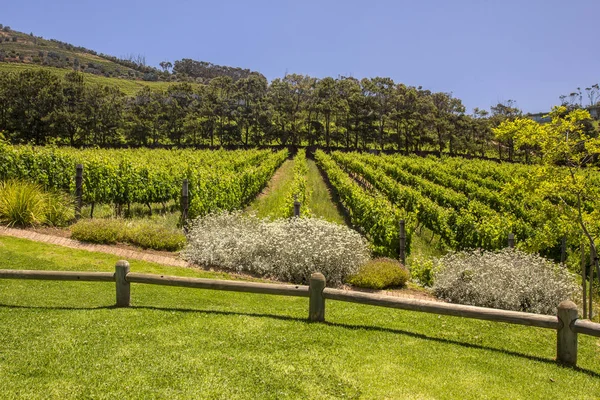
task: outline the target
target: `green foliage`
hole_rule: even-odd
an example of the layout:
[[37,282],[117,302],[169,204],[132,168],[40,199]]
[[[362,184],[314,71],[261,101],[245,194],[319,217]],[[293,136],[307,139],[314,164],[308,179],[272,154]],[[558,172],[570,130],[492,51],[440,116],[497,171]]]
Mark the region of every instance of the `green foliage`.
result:
[[188,178],[190,205],[189,213],[190,219],[218,209],[232,210],[241,208],[250,202],[265,186],[275,171],[287,157],[287,150],[272,152],[268,150],[218,151],[168,150],[77,150],[65,148],[40,147],[36,148],[5,145],[0,145],[0,179],[20,179],[36,182],[51,190],[75,191],[74,170],[77,163],[84,166],[83,185],[83,201],[88,204],[111,204],[126,205],[132,203],[165,203],[171,201],[179,202],[182,182]]
[[571,246],[576,247],[581,243],[588,242],[591,247],[595,247],[595,240],[600,234],[600,188],[598,177],[599,167],[593,162],[600,150],[600,139],[597,132],[586,128],[591,118],[587,110],[576,109],[569,111],[565,106],[555,107],[549,115],[551,122],[544,124],[527,122],[520,119],[503,123],[494,131],[496,135],[513,135],[516,146],[533,148],[540,154],[542,161],[541,165],[514,179],[505,189],[506,193],[517,200],[532,199],[543,206],[538,210],[538,218],[544,220],[544,234],[540,241],[558,235],[567,237]]
[[[18,47],[35,54],[25,56],[25,63],[0,63],[0,128],[10,133],[12,143],[58,144],[76,146],[149,146],[168,145],[183,146],[276,145],[340,147],[356,149],[374,147],[394,150],[484,153],[490,145],[489,130],[484,119],[465,115],[461,102],[447,93],[436,93],[395,83],[389,78],[376,77],[359,81],[353,78],[316,78],[291,73],[270,83],[260,74],[188,60],[175,63],[176,74],[171,75],[137,63],[103,55],[89,59],[84,52],[65,58],[65,44],[59,49],[45,50],[19,42]],[[18,59],[18,49],[1,50],[0,56],[10,62]],[[167,82],[148,82],[140,79],[180,81],[174,84]],[[205,72],[197,72],[195,67],[183,68],[190,61]],[[474,140],[467,139],[463,132],[473,132]],[[71,79],[73,75],[79,76],[77,83]],[[124,75],[131,79],[111,78]],[[33,65],[40,61],[48,66]]]
[[119,242],[124,242],[125,234],[125,229],[128,223],[124,220],[114,219],[82,219],[70,227],[71,237],[74,239],[86,242],[101,244],[115,244]]
[[40,185],[28,182],[13,180],[8,180],[0,183],[0,222],[9,226],[16,226],[25,227],[44,224],[54,226],[65,226],[73,219],[74,213],[69,196],[59,192],[45,192]]
[[[316,162],[325,173],[343,205],[349,213],[351,223],[365,234],[372,244],[374,252],[379,255],[394,257],[398,255],[399,221],[408,217],[395,207],[381,194],[369,193],[347,175],[336,163],[333,158],[319,149],[315,154]],[[406,224],[407,238],[407,251],[410,251],[410,240],[414,227],[409,219]]]
[[408,280],[410,276],[409,272],[398,261],[387,258],[378,258],[369,261],[366,265],[361,266],[357,274],[350,277],[345,281],[351,285],[363,288],[378,289],[383,289],[404,286]]
[[112,218],[110,219],[84,219],[79,221],[70,227],[72,238],[78,240],[91,243],[106,244],[127,243],[144,248],[148,248],[157,250],[176,251],[181,249],[185,244],[185,235],[179,230],[166,227],[159,223],[152,221],[135,221]]
[[39,225],[45,223],[46,202],[46,198],[42,188],[36,184],[11,180],[0,183],[0,221],[9,226],[26,226]]
[[45,222],[49,226],[60,227],[67,226],[74,218],[74,202],[70,195],[57,191],[51,191],[45,194],[46,201]]
[[421,257],[416,257],[411,261],[410,271],[411,279],[423,286],[428,287],[433,286],[434,280],[434,263],[432,259]]
[[[559,245],[563,236],[567,237],[569,247],[578,247],[580,240],[576,235],[578,220],[576,213],[566,214],[560,210],[577,205],[577,194],[566,192],[570,167],[553,165],[547,168],[539,165],[503,164],[481,160],[467,160],[463,158],[425,158],[413,156],[387,155],[378,156],[369,154],[332,152],[332,159],[359,182],[380,192],[407,215],[415,217],[419,224],[438,236],[442,246],[448,249],[464,249],[481,248],[492,250],[506,247],[508,233],[516,234],[518,248],[541,253],[555,259],[561,256]],[[588,164],[584,169],[576,172],[575,176],[589,176],[587,192],[582,198],[583,217],[596,235],[600,230],[593,225],[600,219],[594,217],[598,206],[595,199],[600,198],[600,180],[596,178],[597,168]],[[537,185],[541,173],[553,182],[542,185]],[[563,185],[562,193],[556,189],[558,185]]]
[[310,189],[307,185],[307,180],[308,168],[306,160],[306,153],[305,149],[300,149],[294,158],[293,178],[286,195],[286,200],[281,213],[283,217],[289,217],[293,216],[294,210],[294,203],[296,200],[300,202],[301,206],[300,211],[301,216],[311,216],[310,206],[308,203],[310,196]]

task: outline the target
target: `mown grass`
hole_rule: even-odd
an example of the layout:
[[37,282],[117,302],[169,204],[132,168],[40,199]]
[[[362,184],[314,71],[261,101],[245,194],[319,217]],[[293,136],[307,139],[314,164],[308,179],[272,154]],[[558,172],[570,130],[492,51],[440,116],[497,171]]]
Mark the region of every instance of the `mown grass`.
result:
[[[97,283],[0,280],[0,397],[37,399],[100,398],[225,398],[433,398],[448,399],[511,398],[596,398],[600,390],[600,340],[581,335],[579,341],[579,369],[561,367],[554,362],[555,333],[549,330],[387,309],[331,301],[327,303],[327,323],[306,323],[307,299],[132,284],[132,308],[114,309],[114,283]],[[1,268],[18,269],[81,270],[112,271],[116,257],[0,236]],[[164,267],[140,261],[131,261],[132,271],[189,276],[226,278],[230,275],[183,268]]]
[[447,251],[440,249],[438,238],[432,236],[432,232],[428,229],[424,227],[421,227],[414,232],[411,238],[411,247],[410,254],[407,258],[407,266],[411,266],[414,260],[429,260],[440,257],[446,254]]
[[262,218],[270,217],[271,218],[277,218],[281,217],[283,207],[287,199],[287,189],[292,183],[294,175],[294,160],[286,160],[276,172],[274,176],[269,183],[265,193],[258,196],[246,209],[246,213],[255,213],[257,217]]
[[[99,84],[118,88],[127,95],[134,95],[146,85],[152,89],[165,90],[173,83],[165,82],[155,82],[136,80],[131,80],[119,78],[111,78],[87,73],[83,73],[84,81],[89,84]],[[44,69],[62,77],[72,71],[69,69],[58,68],[33,64],[24,64],[0,62],[0,72],[21,72],[25,70],[37,70]]]
[[[268,217],[273,218],[282,217],[282,209],[287,199],[287,190],[293,181],[294,173],[294,160],[287,160],[280,168],[275,179],[270,182],[266,193],[256,198],[245,211],[248,213],[255,213],[260,218]],[[308,203],[311,212],[314,217],[322,218],[330,222],[341,224],[345,224],[344,219],[333,201],[327,186],[318,168],[313,160],[307,159],[308,170],[307,179],[307,187],[310,192]]]
[[345,224],[344,219],[336,205],[333,201],[331,194],[314,160],[307,159],[308,168],[307,185],[310,190],[310,194],[309,203],[312,211],[315,215],[324,219],[330,222],[334,222],[340,224]]

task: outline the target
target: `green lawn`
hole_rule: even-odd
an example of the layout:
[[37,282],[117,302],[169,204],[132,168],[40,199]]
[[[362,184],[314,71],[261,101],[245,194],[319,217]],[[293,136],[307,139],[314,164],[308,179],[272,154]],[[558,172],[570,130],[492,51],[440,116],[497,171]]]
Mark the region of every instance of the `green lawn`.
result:
[[[600,391],[600,340],[582,335],[579,342],[579,370],[562,367],[555,363],[555,333],[548,330],[328,301],[325,323],[306,323],[308,299],[132,284],[132,308],[114,309],[114,283],[97,283],[0,280],[0,399],[136,398],[191,398],[366,398],[465,399],[496,398],[507,399],[597,398]],[[26,269],[112,271],[116,257],[0,236],[0,256],[2,268]],[[224,278],[228,275],[131,261],[132,271],[191,276]]]
[[308,170],[307,181],[307,187],[311,190],[310,195],[309,202],[311,210],[315,215],[328,221],[342,224],[346,224],[343,217],[333,201],[331,194],[314,160],[307,159]]
[[252,203],[246,208],[246,212],[256,214],[257,217],[262,218],[270,217],[275,218],[279,217],[282,208],[287,200],[287,189],[292,183],[294,175],[294,160],[286,160],[275,173],[268,186],[265,192],[258,195]]
[[[264,194],[258,196],[246,209],[246,213],[254,213],[260,218],[268,217],[275,218],[280,217],[282,208],[287,200],[288,189],[294,178],[294,160],[287,160],[276,173]],[[307,179],[307,187],[310,191],[310,197],[308,201],[310,210],[315,217],[322,218],[328,221],[343,224],[346,222],[333,201],[327,186],[318,168],[313,160],[307,159],[308,170]]]

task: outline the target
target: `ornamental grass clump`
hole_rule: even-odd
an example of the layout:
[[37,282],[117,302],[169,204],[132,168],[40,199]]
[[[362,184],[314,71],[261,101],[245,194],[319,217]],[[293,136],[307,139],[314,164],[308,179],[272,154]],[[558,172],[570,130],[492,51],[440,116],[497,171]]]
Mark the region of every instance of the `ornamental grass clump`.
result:
[[68,195],[58,192],[46,192],[39,184],[23,181],[13,180],[9,180],[4,182],[0,182],[0,224],[11,226],[26,227],[39,225],[60,226],[66,226],[74,217],[74,213],[71,199]]
[[562,301],[573,297],[578,287],[575,281],[575,276],[566,269],[539,256],[511,249],[506,249],[495,252],[478,251],[451,253],[438,260],[435,270],[434,289],[436,295],[442,299],[456,303],[544,314],[555,314],[558,304]]
[[181,255],[189,261],[204,266],[217,267],[295,283],[307,283],[312,272],[320,272],[325,275],[328,285],[340,285],[346,277],[357,272],[359,267],[368,261],[370,255],[366,240],[358,233],[344,226],[313,218],[293,218],[271,221],[253,216],[245,216],[238,212],[210,213],[193,221],[188,232],[188,243]]

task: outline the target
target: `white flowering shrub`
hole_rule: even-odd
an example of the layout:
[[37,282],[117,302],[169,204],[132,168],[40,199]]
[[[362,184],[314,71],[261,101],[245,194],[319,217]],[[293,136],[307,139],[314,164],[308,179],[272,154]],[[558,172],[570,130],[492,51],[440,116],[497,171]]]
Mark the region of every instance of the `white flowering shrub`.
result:
[[480,251],[452,253],[439,259],[434,269],[434,281],[433,288],[436,295],[442,299],[456,303],[545,314],[555,314],[558,305],[561,301],[572,298],[578,288],[573,274],[558,265],[539,256],[511,249],[506,249],[495,252]]
[[325,275],[328,285],[340,285],[346,277],[357,272],[359,267],[367,262],[370,257],[367,241],[358,233],[344,226],[313,218],[294,218],[271,221],[243,215],[239,212],[211,213],[193,221],[188,232],[188,244],[182,252],[182,258],[200,265],[217,267],[295,283],[307,283],[312,272],[320,272]]

